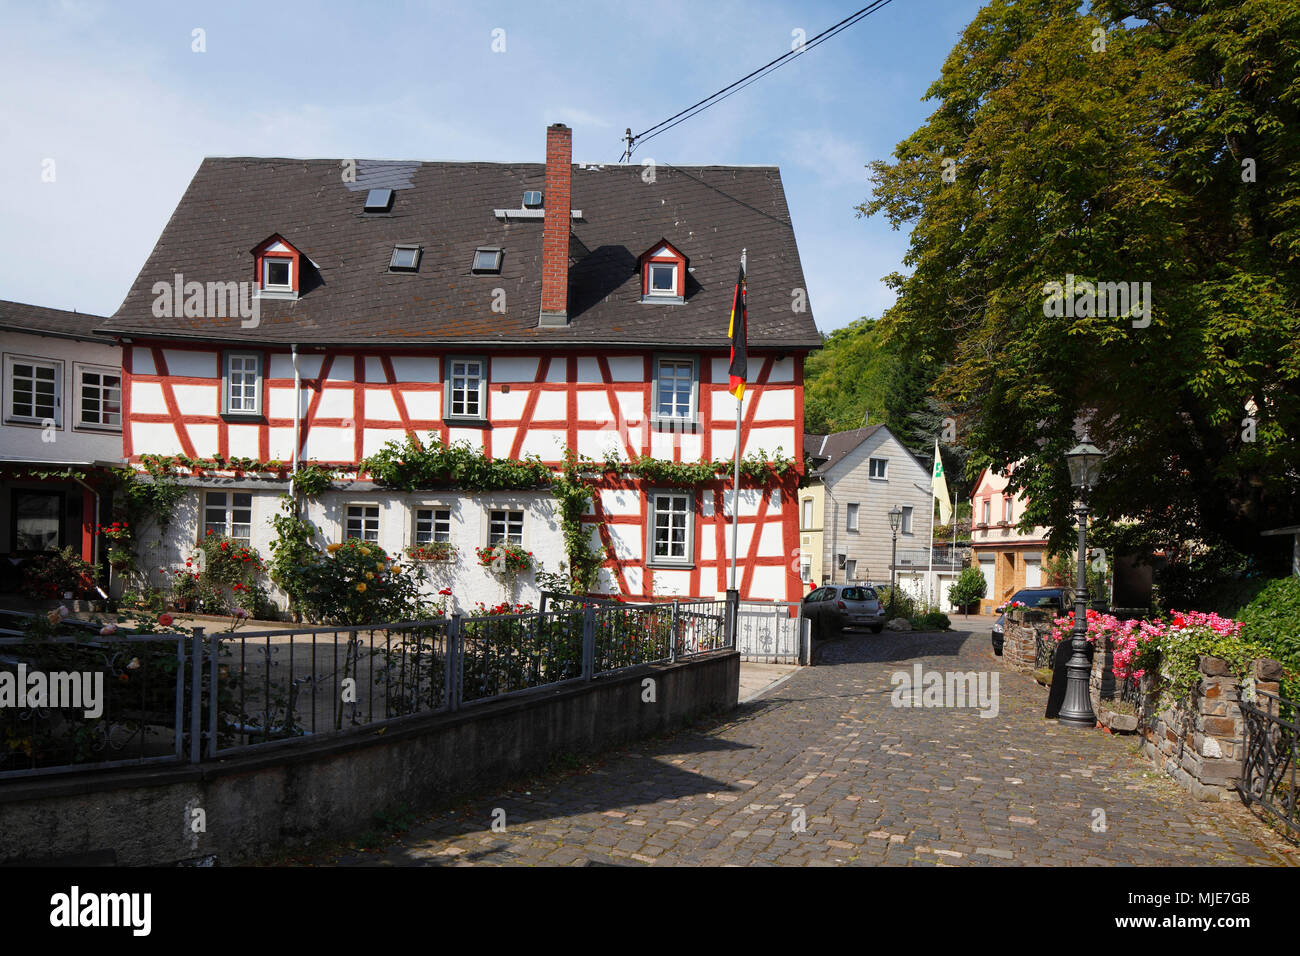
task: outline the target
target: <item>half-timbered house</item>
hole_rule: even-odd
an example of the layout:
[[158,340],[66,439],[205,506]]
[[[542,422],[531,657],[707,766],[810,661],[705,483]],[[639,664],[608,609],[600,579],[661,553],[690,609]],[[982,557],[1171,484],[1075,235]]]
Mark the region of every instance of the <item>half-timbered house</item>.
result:
[[[170,522],[168,562],[180,561],[209,527],[247,541],[265,554],[287,474],[307,461],[352,468],[393,440],[465,442],[493,459],[535,457],[558,467],[568,449],[585,460],[653,458],[684,463],[733,457],[737,402],[728,391],[728,322],[742,248],[748,261],[748,384],[743,403],[743,454],[802,458],[802,360],[818,341],[778,168],[760,166],[574,165],[569,128],[556,124],[546,130],[546,163],[404,162],[231,158],[204,160],[119,310],[102,327],[122,344],[123,454],[133,464],[149,454],[283,463],[284,468],[212,467],[192,478],[193,492]],[[565,554],[556,502],[547,491],[477,493],[451,488],[406,492],[378,486],[362,471],[308,502],[307,515],[327,538],[362,537],[394,553],[427,542],[451,543],[461,556],[442,570],[462,603],[501,600],[501,583],[474,561],[475,547],[520,542],[545,569],[555,570]],[[610,472],[597,479],[589,523],[591,542],[604,553],[599,589],[629,596],[719,594],[726,589],[730,477],[683,486]],[[739,542],[741,595],[795,600],[800,594],[795,470],[741,485]],[[520,578],[518,599],[530,597],[532,574]]]

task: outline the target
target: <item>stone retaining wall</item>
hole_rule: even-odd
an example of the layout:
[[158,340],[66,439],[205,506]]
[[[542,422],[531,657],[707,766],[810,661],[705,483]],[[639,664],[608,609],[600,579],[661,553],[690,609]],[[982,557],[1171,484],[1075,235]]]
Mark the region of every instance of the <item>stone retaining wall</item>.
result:
[[[1189,698],[1159,709],[1158,691],[1150,679],[1144,679],[1143,694],[1135,715],[1113,706],[1119,687],[1109,669],[1110,652],[1095,651],[1090,684],[1093,707],[1101,723],[1115,733],[1137,733],[1142,737],[1142,753],[1200,800],[1235,799],[1244,761],[1244,724],[1240,709],[1241,681],[1230,674],[1227,663],[1218,657],[1202,656],[1197,663],[1201,678]],[[1014,670],[1026,673],[1034,671],[1036,634],[1050,634],[1050,616],[1034,611],[1023,611],[1007,617],[1004,635],[1004,660]],[[1251,677],[1255,689],[1278,694],[1282,668],[1276,660],[1260,659],[1253,662]]]

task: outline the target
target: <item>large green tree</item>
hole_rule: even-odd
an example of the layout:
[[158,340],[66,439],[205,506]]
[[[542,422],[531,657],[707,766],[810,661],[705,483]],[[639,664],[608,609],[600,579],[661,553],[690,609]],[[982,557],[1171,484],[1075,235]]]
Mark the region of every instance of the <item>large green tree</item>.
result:
[[[907,274],[887,277],[899,295],[879,330],[892,349],[938,367],[939,394],[963,411],[958,440],[972,450],[969,470],[1018,464],[1012,482],[1032,499],[1029,520],[1056,528],[1054,545],[1068,544],[1070,492],[1062,457],[1084,422],[1109,456],[1093,505],[1102,520],[1131,517],[1156,538],[1194,537],[1255,551],[1259,530],[1300,520],[1300,319],[1296,308],[1300,286],[1300,5],[1292,0],[1181,0],[1160,4],[1099,0],[1082,12],[1074,0],[992,0],[969,25],[926,96],[939,105],[924,126],[896,147],[893,162],[872,163],[873,194],[858,210],[912,226]],[[1081,282],[1150,282],[1149,314],[1068,314],[1046,302],[1050,282],[1065,283],[1069,274]]]

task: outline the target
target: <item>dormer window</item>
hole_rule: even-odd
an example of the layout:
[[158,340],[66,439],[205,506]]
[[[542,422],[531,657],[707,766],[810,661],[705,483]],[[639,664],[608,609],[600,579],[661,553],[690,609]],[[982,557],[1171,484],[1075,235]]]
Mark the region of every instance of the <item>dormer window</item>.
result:
[[266,298],[297,298],[300,292],[302,263],[309,260],[297,249],[276,233],[253,249],[258,296]]
[[475,252],[471,270],[474,274],[500,274],[503,251],[498,247],[478,247]]
[[389,271],[414,272],[418,270],[421,253],[421,247],[417,245],[399,245],[394,248],[390,261]]
[[368,191],[363,210],[367,214],[380,214],[389,212],[392,208],[394,197],[394,190],[390,188],[375,188]]
[[666,240],[662,240],[640,257],[641,266],[642,302],[680,304],[684,303],[685,277],[688,269],[686,257]]
[[263,260],[262,288],[266,290],[288,292],[292,292],[292,260],[288,258],[268,257]]

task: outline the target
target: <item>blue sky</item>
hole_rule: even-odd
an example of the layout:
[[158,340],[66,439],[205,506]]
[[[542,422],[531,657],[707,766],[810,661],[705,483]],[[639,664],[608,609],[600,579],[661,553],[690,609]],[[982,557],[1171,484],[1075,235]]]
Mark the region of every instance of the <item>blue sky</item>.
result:
[[[204,155],[542,162],[546,124],[563,121],[573,128],[575,162],[617,161],[624,129],[650,127],[789,49],[796,28],[811,37],[863,6],[863,2],[749,2],[545,3],[160,3],[67,0],[45,3],[0,2],[0,224],[0,298],[103,314],[116,310]],[[868,196],[867,162],[885,158],[935,107],[920,100],[979,4],[976,0],[895,0],[869,17],[729,99],[637,149],[637,162],[775,164],[781,168],[817,324],[825,332],[888,308],[893,296],[880,279],[901,267],[908,237],[880,218],[857,219],[853,207]],[[192,51],[194,29],[203,29],[207,52]],[[505,52],[492,52],[493,30],[504,30]],[[52,158],[54,182],[41,180]]]

